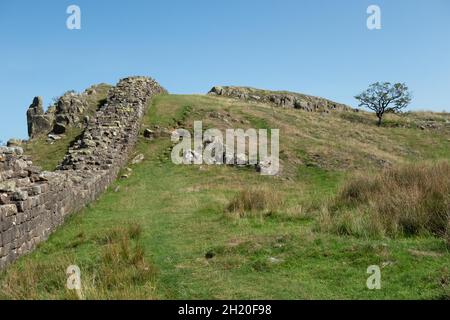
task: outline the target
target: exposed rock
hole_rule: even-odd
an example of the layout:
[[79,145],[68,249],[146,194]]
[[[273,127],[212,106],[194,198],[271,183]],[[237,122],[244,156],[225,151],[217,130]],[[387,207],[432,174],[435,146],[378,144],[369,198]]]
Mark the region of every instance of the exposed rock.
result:
[[53,128],[53,132],[56,134],[63,134],[65,133],[67,129],[65,124],[61,123],[56,123]]
[[48,137],[49,139],[54,141],[62,139],[61,138],[61,136],[54,134],[49,134]]
[[317,97],[291,92],[285,92],[269,91],[246,87],[214,86],[208,94],[244,100],[251,102],[259,102],[271,104],[277,107],[292,108],[304,110],[310,112],[319,112],[335,110],[336,111],[349,111],[354,109],[349,106],[329,100]]
[[53,131],[58,134],[58,125],[77,127],[83,127],[82,117],[88,108],[88,104],[86,96],[82,94],[78,94],[72,91],[69,91],[59,98],[57,102],[55,107],[56,119],[56,123]]
[[33,138],[39,135],[46,134],[52,132],[57,134],[64,133],[68,127],[86,128],[90,120],[90,115],[98,106],[91,105],[98,99],[102,99],[100,93],[105,94],[104,92],[110,88],[110,86],[103,84],[93,86],[82,93],[77,93],[73,91],[68,91],[62,96],[52,105],[48,109],[44,114],[43,106],[41,97],[36,97],[27,112],[28,130],[30,138]]
[[137,154],[139,155],[135,156],[131,162],[133,164],[137,164],[141,163],[144,159],[145,158],[143,154]]
[[18,139],[11,139],[7,141],[7,147],[18,147],[22,146],[23,143],[22,140]]
[[268,260],[269,263],[274,264],[279,264],[283,262],[283,260],[273,257],[269,257]]
[[144,137],[148,139],[153,139],[154,137],[155,132],[152,130],[147,128],[147,129],[144,130]]
[[42,99],[41,97],[35,97],[27,112],[28,135],[32,138],[42,134],[46,134],[51,131],[53,124],[53,119],[51,114],[44,114]]

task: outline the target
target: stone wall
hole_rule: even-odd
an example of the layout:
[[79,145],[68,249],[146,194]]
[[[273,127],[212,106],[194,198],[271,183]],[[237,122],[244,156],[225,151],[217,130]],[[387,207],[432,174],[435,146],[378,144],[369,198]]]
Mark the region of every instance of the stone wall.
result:
[[50,234],[65,221],[67,216],[82,209],[88,203],[95,200],[111,183],[116,177],[121,167],[127,163],[129,154],[138,137],[141,119],[152,97],[166,92],[160,85],[150,78],[135,77],[123,79],[109,91],[107,101],[90,120],[81,138],[70,149],[56,172],[45,172],[34,166],[29,158],[24,155],[21,147],[0,147],[0,269],[12,262],[22,255],[33,250],[37,244],[47,239]]

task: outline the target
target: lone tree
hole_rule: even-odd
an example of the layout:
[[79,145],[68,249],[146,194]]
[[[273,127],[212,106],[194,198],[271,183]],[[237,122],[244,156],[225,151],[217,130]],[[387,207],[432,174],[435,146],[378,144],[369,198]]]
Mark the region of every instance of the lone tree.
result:
[[354,98],[360,101],[359,107],[365,107],[375,112],[378,119],[378,126],[381,126],[383,117],[385,113],[394,112],[398,112],[407,107],[412,99],[411,94],[408,90],[408,87],[403,83],[392,84],[388,82],[382,83],[378,82],[373,84],[365,91]]

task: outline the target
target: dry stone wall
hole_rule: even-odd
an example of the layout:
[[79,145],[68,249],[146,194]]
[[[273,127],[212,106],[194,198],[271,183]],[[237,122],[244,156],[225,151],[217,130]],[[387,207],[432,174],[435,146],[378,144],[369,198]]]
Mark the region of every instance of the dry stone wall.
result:
[[150,78],[140,77],[125,78],[109,91],[106,103],[90,120],[81,138],[70,149],[56,172],[45,172],[34,166],[30,158],[24,155],[21,147],[0,147],[0,270],[22,255],[33,250],[37,244],[47,239],[50,234],[65,221],[67,216],[82,209],[88,203],[95,200],[111,183],[116,177],[121,167],[127,163],[129,154],[138,137],[140,121],[151,98],[156,95],[167,92],[159,84]]

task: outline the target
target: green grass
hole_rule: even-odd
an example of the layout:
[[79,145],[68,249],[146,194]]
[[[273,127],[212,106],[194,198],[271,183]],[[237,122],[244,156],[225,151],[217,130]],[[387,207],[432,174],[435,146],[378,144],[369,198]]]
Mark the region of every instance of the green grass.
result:
[[[141,164],[131,166],[133,171],[129,179],[117,180],[99,200],[71,218],[33,253],[22,258],[0,275],[0,298],[11,299],[71,299],[76,297],[65,288],[65,269],[72,264],[79,265],[86,298],[211,299],[440,299],[449,297],[450,255],[443,240],[435,237],[388,238],[378,239],[344,236],[318,232],[314,227],[320,204],[333,195],[352,173],[361,170],[376,170],[377,166],[366,159],[392,152],[392,162],[405,162],[417,159],[449,156],[443,151],[431,152],[425,143],[436,137],[426,132],[416,136],[416,128],[404,132],[397,128],[380,128],[356,124],[356,128],[336,115],[320,120],[307,113],[295,110],[286,110],[273,115],[270,107],[211,97],[166,95],[155,98],[142,127],[158,126],[172,128],[180,121],[183,127],[191,128],[194,120],[204,120],[206,125],[224,128],[230,125],[220,119],[207,117],[211,111],[232,114],[226,119],[237,127],[252,126],[239,121],[262,118],[261,126],[281,128],[284,171],[280,178],[260,176],[252,170],[221,166],[176,166],[169,161],[171,142],[166,136],[150,141],[140,138],[135,153],[144,153],[145,159]],[[277,192],[285,200],[272,214],[233,216],[227,214],[227,205],[241,191],[255,186]],[[367,269],[370,265],[382,265],[382,289],[374,291],[366,289]],[[370,148],[361,153],[360,146],[341,147],[350,139],[361,141],[357,131],[372,138],[364,143]],[[412,139],[418,139],[414,154],[402,153]],[[315,154],[321,156],[307,166],[298,156],[313,160]],[[341,163],[349,157],[354,165],[343,168]],[[343,160],[332,163],[327,155]],[[213,259],[205,259],[206,253],[213,254]],[[341,128],[339,137],[332,128]],[[115,233],[123,236],[109,240]],[[105,258],[112,252],[116,259]],[[440,141],[447,139],[443,133]],[[421,255],[413,252],[429,253]]]
[[53,142],[54,143],[47,142],[47,136],[43,136],[37,137],[29,141],[25,146],[24,150],[26,154],[31,156],[35,165],[40,166],[43,170],[52,171],[56,169],[57,165],[61,162],[68,150],[69,146],[76,138],[82,134],[83,130],[79,128],[69,128],[65,134],[61,139]]

